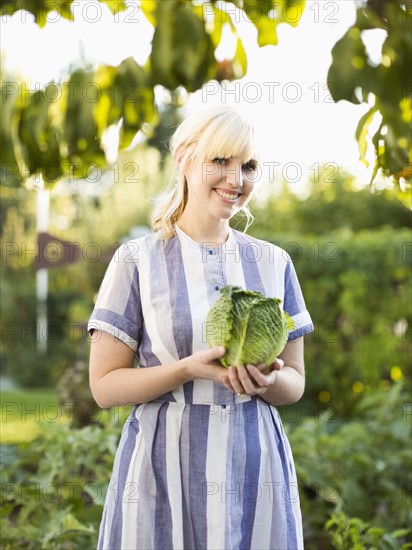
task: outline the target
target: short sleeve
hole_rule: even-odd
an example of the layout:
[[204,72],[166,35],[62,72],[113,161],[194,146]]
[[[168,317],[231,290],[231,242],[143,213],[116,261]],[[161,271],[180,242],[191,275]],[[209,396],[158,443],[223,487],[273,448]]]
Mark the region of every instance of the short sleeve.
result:
[[284,291],[284,301],[283,305],[284,309],[292,319],[294,323],[294,330],[289,332],[288,341],[296,339],[314,330],[314,326],[309,313],[306,307],[303,295],[293,263],[288,255],[285,272]]
[[138,246],[136,242],[131,241],[120,246],[114,255],[106,271],[104,278],[100,287],[94,309],[88,323],[88,330],[91,335],[95,329],[109,333],[122,341],[136,352],[141,338],[142,320],[142,310],[141,306],[138,263]]

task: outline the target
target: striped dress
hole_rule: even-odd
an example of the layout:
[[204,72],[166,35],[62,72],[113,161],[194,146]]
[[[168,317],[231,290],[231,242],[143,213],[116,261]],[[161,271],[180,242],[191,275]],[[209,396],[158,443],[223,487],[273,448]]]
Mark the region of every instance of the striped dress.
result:
[[[292,454],[277,409],[260,398],[247,396],[239,397],[221,385],[208,380],[196,380],[187,383],[149,403],[137,404],[124,425],[105,502],[97,548],[111,550],[293,550],[303,548],[302,526],[298,489]],[[174,362],[207,347],[205,319],[209,308],[218,297],[220,287],[230,284],[282,299],[284,308],[295,322],[295,330],[289,334],[290,341],[314,329],[290,257],[281,248],[231,229],[228,240],[221,246],[211,243],[197,244],[178,227],[174,237],[166,241],[153,234],[128,242],[119,248],[107,269],[88,327],[90,332],[98,329],[112,334],[134,349],[141,368]]]

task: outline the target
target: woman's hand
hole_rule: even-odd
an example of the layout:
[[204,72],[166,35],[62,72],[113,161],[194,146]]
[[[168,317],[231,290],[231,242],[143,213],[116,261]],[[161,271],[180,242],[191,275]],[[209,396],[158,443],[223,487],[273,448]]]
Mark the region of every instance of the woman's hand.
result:
[[215,381],[222,384],[229,390],[239,395],[262,395],[275,383],[278,371],[284,366],[283,359],[277,358],[273,364],[268,367],[264,364],[240,366],[227,368],[220,365],[218,361],[225,353],[225,348],[220,345],[209,350],[201,350],[186,358],[188,373],[190,378],[201,378]]
[[230,390],[228,379],[228,369],[220,365],[218,360],[225,355],[226,351],[223,346],[217,346],[208,350],[201,350],[196,352],[181,361],[185,364],[186,374],[187,372],[188,379],[202,379],[211,380],[223,384]]
[[278,357],[273,364],[268,367],[263,364],[253,365],[249,364],[245,366],[241,365],[236,367],[229,367],[228,372],[229,384],[224,384],[227,388],[235,392],[238,396],[247,395],[264,395],[270,387],[275,383],[278,372],[284,367],[284,361]]

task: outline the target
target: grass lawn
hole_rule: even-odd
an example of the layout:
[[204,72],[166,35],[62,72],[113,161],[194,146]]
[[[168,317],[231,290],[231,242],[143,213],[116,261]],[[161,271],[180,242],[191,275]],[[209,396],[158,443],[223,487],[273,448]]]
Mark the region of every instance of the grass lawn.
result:
[[[1,391],[0,420],[0,444],[15,444],[23,442],[30,442],[42,432],[42,428],[48,424],[64,423],[72,421],[75,412],[74,407],[87,407],[87,404],[79,403],[70,403],[60,404],[55,391],[50,389],[38,389],[32,390],[26,389],[15,391]],[[120,425],[125,422],[133,407],[130,404],[103,411],[99,409],[94,416],[95,420],[110,421]]]
[[1,396],[1,413],[0,436],[0,443],[4,444],[8,444],[31,441],[40,433],[44,424],[48,422],[61,422],[66,420],[67,416],[66,412],[59,404],[57,400],[55,391],[48,389],[38,389],[34,390],[2,391]]

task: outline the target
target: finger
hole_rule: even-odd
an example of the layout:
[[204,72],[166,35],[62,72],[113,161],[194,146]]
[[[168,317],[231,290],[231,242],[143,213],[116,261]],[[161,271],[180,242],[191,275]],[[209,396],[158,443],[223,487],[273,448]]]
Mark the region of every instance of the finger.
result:
[[254,366],[263,374],[268,374],[277,368],[276,366],[275,368],[275,363],[273,363],[269,365],[262,363]]
[[243,395],[246,393],[242,383],[239,378],[239,372],[241,368],[245,368],[240,366],[236,367],[231,366],[230,368],[229,366],[229,379],[234,392],[238,395]]
[[245,393],[249,395],[253,395],[256,393],[256,389],[257,389],[252,381],[249,373],[245,366],[240,366],[237,368],[238,374],[238,378],[243,388],[243,393]]
[[269,374],[274,371],[279,371],[284,365],[284,361],[281,359],[277,358],[273,363],[267,366],[265,364],[261,364],[255,365],[259,370],[263,374]]
[[224,377],[221,382],[226,389],[230,391],[234,391],[234,390],[228,378]]
[[217,346],[213,348],[204,352],[204,359],[206,363],[212,362],[224,356],[226,352],[226,350],[224,346]]
[[266,387],[273,384],[275,382],[278,370],[273,370],[268,374],[261,372],[256,366],[252,365],[247,365],[247,369],[253,383],[255,383],[261,387]]

